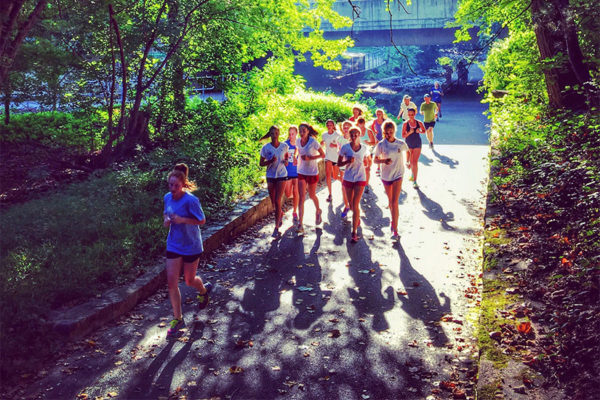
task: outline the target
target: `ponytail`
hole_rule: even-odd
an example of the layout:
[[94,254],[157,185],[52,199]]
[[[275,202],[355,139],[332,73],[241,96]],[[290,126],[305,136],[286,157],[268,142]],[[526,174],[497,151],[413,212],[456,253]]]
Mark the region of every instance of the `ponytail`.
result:
[[183,187],[189,191],[194,191],[197,187],[194,182],[188,180],[189,168],[185,163],[179,163],[174,166],[173,170],[169,173],[168,178],[175,177],[181,181]]
[[272,125],[269,129],[267,133],[260,139],[261,141],[266,139],[270,137],[271,136],[273,131],[275,130],[279,130],[278,126],[274,125]]
[[319,134],[318,133],[312,126],[307,123],[301,123],[299,127],[300,129],[303,127],[304,127],[308,130],[309,134],[309,136],[318,137]]

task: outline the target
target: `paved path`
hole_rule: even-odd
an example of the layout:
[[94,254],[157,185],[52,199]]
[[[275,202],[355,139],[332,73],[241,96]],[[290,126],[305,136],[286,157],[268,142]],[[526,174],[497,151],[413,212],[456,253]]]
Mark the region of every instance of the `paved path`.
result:
[[[482,219],[484,210],[487,175],[487,146],[438,145],[434,151],[424,148],[420,173],[420,191],[405,183],[400,200],[400,243],[395,245],[390,241],[389,218],[383,186],[375,175],[372,179],[372,192],[363,197],[362,241],[350,244],[350,225],[341,221],[341,196],[339,183],[335,183],[333,205],[325,203],[326,187],[318,193],[324,212],[324,225],[315,228],[313,202],[307,202],[306,235],[298,238],[291,227],[290,214],[285,215],[283,238],[273,241],[270,219],[214,255],[201,273],[217,284],[210,307],[199,313],[191,303],[184,305],[186,328],[179,340],[167,341],[165,336],[171,309],[164,289],[127,315],[69,349],[57,365],[40,372],[38,382],[28,392],[43,398],[72,398],[83,393],[90,397],[115,395],[119,398],[151,399],[186,396],[190,399],[218,397],[239,399],[298,398],[374,399],[448,397],[452,394],[438,389],[439,381],[467,381],[474,352],[470,322],[476,317],[478,268],[480,264]],[[440,128],[451,130],[452,117],[449,111]],[[184,297],[192,298],[193,292],[183,289]]]

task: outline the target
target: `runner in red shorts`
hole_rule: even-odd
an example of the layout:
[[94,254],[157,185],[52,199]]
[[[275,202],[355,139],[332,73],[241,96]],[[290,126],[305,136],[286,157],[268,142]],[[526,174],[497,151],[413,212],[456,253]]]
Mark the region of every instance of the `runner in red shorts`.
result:
[[298,236],[304,234],[303,224],[304,210],[304,203],[307,189],[310,198],[313,200],[316,210],[316,224],[319,225],[322,221],[321,215],[322,211],[319,206],[319,202],[316,193],[316,187],[319,180],[318,161],[319,158],[324,158],[325,154],[316,138],[318,134],[314,128],[306,123],[302,123],[299,127],[300,138],[297,139],[296,146],[299,154],[297,171],[298,173],[299,195],[299,221],[297,229]]
[[343,186],[348,198],[353,213],[352,230],[352,235],[351,239],[352,243],[358,242],[359,238],[357,231],[360,221],[360,201],[367,182],[366,170],[365,168],[371,159],[366,145],[360,141],[361,132],[358,128],[354,127],[350,129],[350,142],[342,146],[339,153],[338,162],[339,167],[346,166],[346,170],[344,175]]

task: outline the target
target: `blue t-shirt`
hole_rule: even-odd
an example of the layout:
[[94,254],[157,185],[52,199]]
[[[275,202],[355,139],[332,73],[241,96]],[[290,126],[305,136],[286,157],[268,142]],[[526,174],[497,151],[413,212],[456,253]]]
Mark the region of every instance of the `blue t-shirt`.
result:
[[433,102],[440,103],[442,100],[442,94],[441,96],[442,91],[441,88],[436,89],[435,87],[436,86],[432,87],[430,91],[431,95],[431,99]]
[[[167,239],[167,251],[173,252],[182,255],[195,255],[203,252],[203,247],[200,228],[200,225],[182,224],[171,223]],[[181,217],[188,218],[193,218],[204,221],[205,217],[199,199],[195,196],[187,192],[178,200],[173,199],[172,195],[169,191],[164,197],[164,214],[170,215],[175,214]]]
[[295,144],[292,144],[289,139],[284,142],[288,145],[288,147],[289,155],[287,169],[288,177],[297,177],[297,165],[293,165],[294,157],[294,155],[296,148]]

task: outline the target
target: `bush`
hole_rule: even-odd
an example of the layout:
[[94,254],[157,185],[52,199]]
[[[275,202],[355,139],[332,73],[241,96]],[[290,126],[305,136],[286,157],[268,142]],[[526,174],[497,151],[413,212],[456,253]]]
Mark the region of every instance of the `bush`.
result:
[[97,111],[72,113],[64,112],[48,112],[13,114],[8,125],[0,125],[0,141],[8,143],[13,143],[33,141],[53,147],[73,147],[83,152],[98,150],[104,144],[103,139],[107,119],[106,112]]

